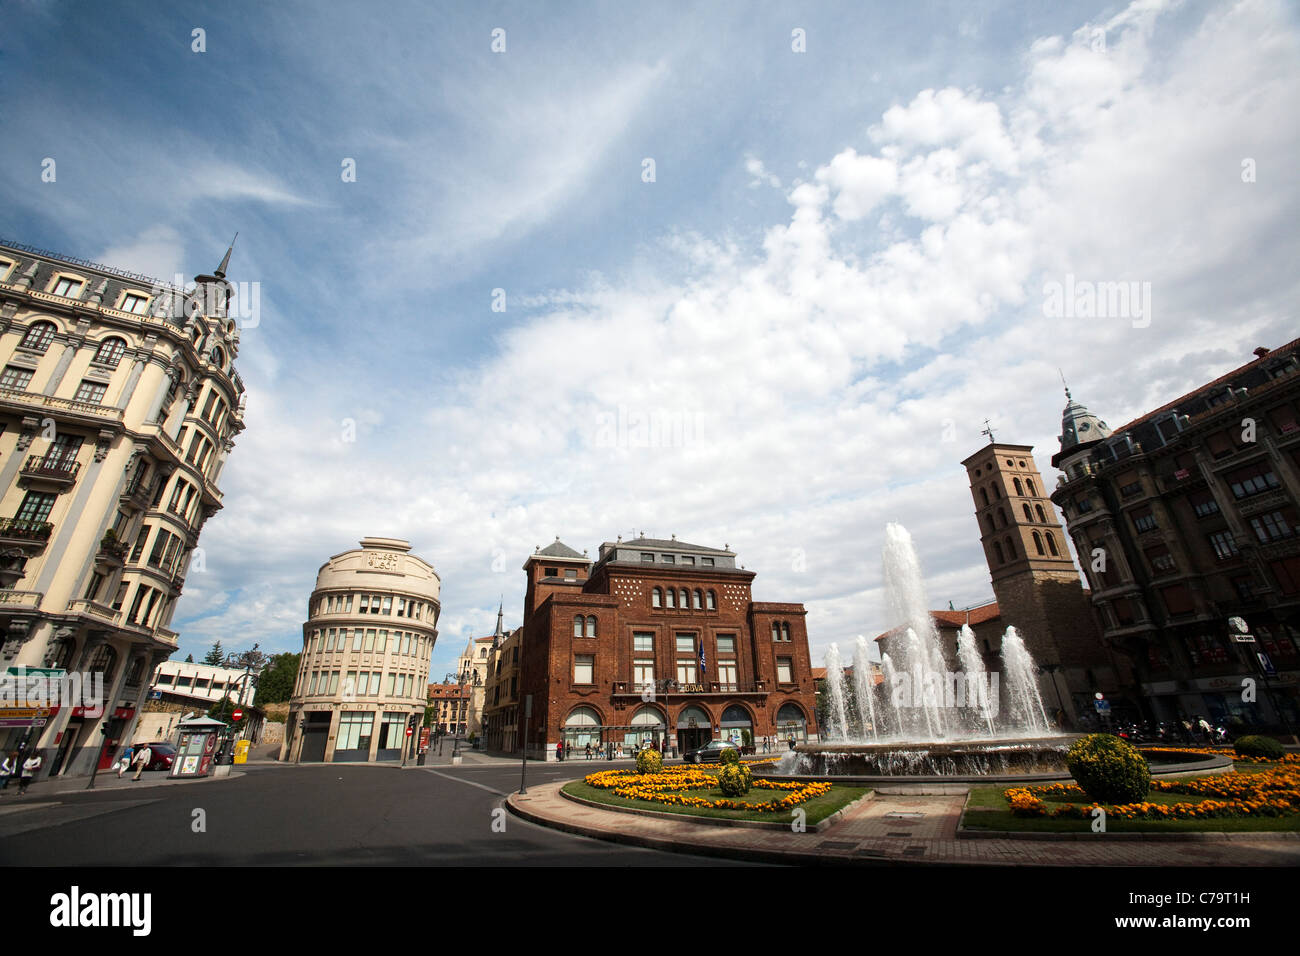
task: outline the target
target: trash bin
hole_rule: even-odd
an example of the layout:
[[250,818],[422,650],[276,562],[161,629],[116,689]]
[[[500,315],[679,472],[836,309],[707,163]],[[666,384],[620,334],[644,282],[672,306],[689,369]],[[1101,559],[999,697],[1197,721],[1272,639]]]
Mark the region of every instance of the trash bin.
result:
[[245,764],[248,758],[248,754],[251,746],[251,741],[247,740],[240,740],[235,743],[234,764]]

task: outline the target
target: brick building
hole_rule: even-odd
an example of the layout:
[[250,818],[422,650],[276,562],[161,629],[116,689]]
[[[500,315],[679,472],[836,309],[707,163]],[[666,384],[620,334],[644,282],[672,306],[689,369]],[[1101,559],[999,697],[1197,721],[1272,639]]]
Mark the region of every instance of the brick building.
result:
[[469,710],[471,695],[471,685],[460,683],[432,683],[427,686],[428,703],[433,709],[431,716],[431,730],[436,734],[445,734],[455,736],[464,736],[468,733]]
[[[1150,702],[1150,719],[1173,720],[1181,713],[1296,729],[1300,675],[1300,536],[1297,532],[1300,485],[1300,342],[1299,338],[1276,350],[1257,349],[1253,361],[1113,431],[1067,393],[1059,452],[1051,461],[1063,474],[1051,498],[1062,510],[1089,581],[1103,639],[1132,663],[1136,693]],[[1242,690],[1246,679],[1259,686],[1253,701]],[[1247,624],[1248,635],[1234,634],[1234,618]]]
[[[815,697],[803,605],[790,603],[755,603],[750,593],[754,573],[737,567],[734,551],[642,537],[603,543],[596,562],[557,541],[529,556],[523,567],[527,577],[523,624],[519,634],[518,691],[509,704],[522,729],[524,718],[520,705],[529,694],[534,700],[526,738],[530,756],[551,757],[562,740],[582,752],[588,743],[625,748],[654,740],[677,754],[715,739],[775,736],[805,740],[816,737]],[[516,752],[523,730],[516,732],[512,749],[503,730],[502,706],[487,704],[488,748]],[[513,657],[515,635],[500,645]]]

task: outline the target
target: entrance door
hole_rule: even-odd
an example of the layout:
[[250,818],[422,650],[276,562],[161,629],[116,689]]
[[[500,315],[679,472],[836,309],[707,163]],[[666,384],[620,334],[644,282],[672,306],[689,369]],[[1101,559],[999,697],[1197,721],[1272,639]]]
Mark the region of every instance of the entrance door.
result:
[[111,719],[108,724],[99,756],[98,767],[99,771],[107,771],[111,766],[119,744],[118,736],[121,732],[123,721],[119,719]]
[[82,732],[84,725],[80,718],[73,718],[69,722],[63,734],[51,771],[51,776],[59,775],[65,770],[69,756]]
[[698,749],[708,743],[711,739],[710,729],[698,728],[679,728],[677,734],[679,754]]
[[309,712],[306,716],[306,722],[303,733],[300,756],[300,761],[312,761],[323,762],[325,755],[332,715],[328,712]]

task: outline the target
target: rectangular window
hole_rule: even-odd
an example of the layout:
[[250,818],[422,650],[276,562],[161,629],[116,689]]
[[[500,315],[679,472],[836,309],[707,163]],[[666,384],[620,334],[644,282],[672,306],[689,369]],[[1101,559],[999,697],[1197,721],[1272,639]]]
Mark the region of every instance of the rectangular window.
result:
[[719,635],[717,638],[717,650],[719,654],[735,653],[735,635]]
[[344,609],[345,613],[351,613],[352,609],[353,601],[352,595],[350,594],[346,596],[346,601]]
[[1126,498],[1132,497],[1138,495],[1142,490],[1140,481],[1136,480],[1122,486],[1119,490],[1121,497]]
[[684,634],[678,633],[676,636],[676,649],[678,653],[685,653],[690,654],[695,652],[695,645],[694,636],[690,634]]
[[1131,515],[1135,530],[1140,534],[1155,529],[1157,526],[1155,516],[1150,508],[1144,508],[1134,512]]
[[677,680],[679,684],[694,684],[696,680],[696,662],[694,658],[679,658],[677,661]]
[[701,566],[706,567],[714,567],[714,559],[709,557],[705,557],[701,559]]
[[391,615],[392,611],[392,596],[383,596],[382,613],[386,615]]
[[695,566],[695,558],[691,556],[683,556],[680,562],[684,565],[691,566]]
[[46,522],[51,511],[56,498],[56,494],[39,492],[28,492],[24,498],[15,517],[15,521],[21,526],[25,525],[40,525]]
[[364,614],[369,613],[369,595],[364,594],[360,596],[359,613]]
[[92,404],[100,404],[106,392],[107,385],[89,380],[82,380],[74,396],[74,401]]
[[1225,477],[1235,498],[1239,500],[1279,487],[1279,482],[1273,470],[1272,464],[1267,461],[1262,461],[1233,472]]
[[168,542],[172,537],[168,531],[160,530],[155,542],[148,561],[148,565],[156,568],[160,565],[163,553]]
[[6,366],[0,378],[0,388],[16,390],[25,390],[32,379],[34,373],[27,369],[10,366]]
[[1090,498],[1086,497],[1081,497],[1075,501],[1076,507],[1079,513],[1082,514],[1086,513],[1092,510],[1093,506]]
[[1197,518],[1207,517],[1219,513],[1220,509],[1212,493],[1204,491],[1189,496],[1189,501]]
[[726,661],[718,661],[717,668],[718,681],[723,691],[734,691],[736,688],[736,666],[734,662]]
[[1155,576],[1174,572],[1177,568],[1174,559],[1167,546],[1161,546],[1147,549],[1145,553]]
[[401,654],[408,657],[410,653],[411,634],[407,633],[403,635],[402,648]]
[[340,717],[340,722],[335,747],[336,752],[340,750],[356,750],[369,751],[374,717],[373,712],[343,712]]
[[642,563],[654,563],[654,553],[640,553],[640,559]]
[[58,296],[70,298],[78,297],[83,286],[83,282],[66,277],[62,277],[57,280],[53,290],[53,294]]
[[389,673],[388,676],[387,689],[387,693],[390,697],[395,695],[395,687],[396,673]]
[[787,684],[793,682],[792,671],[792,658],[777,658],[777,682]]
[[1238,553],[1232,533],[1225,530],[1209,535],[1208,539],[1215,552],[1216,556],[1219,560],[1225,560],[1235,557]]
[[313,671],[311,675],[310,681],[307,693],[308,696],[315,695],[319,676],[319,671]]
[[662,563],[667,564],[675,564],[675,556],[666,554],[662,556]]
[[376,653],[386,653],[388,640],[388,629],[380,629],[378,631],[375,649]]
[[1259,541],[1265,543],[1275,540],[1293,537],[1295,530],[1282,511],[1276,511],[1271,513],[1257,516],[1251,519],[1251,525]]
[[351,650],[358,653],[361,649],[364,641],[364,631],[360,628],[353,628],[353,637]]
[[633,676],[634,686],[638,689],[654,684],[654,663],[652,659],[639,659],[634,661],[633,670]]
[[147,297],[131,293],[127,293],[123,299],[121,311],[129,312],[135,314],[144,314],[148,301]]
[[363,652],[370,653],[374,651],[375,639],[375,635],[376,633],[374,629],[367,629],[365,633],[365,638],[363,648]]
[[633,648],[634,652],[647,653],[653,653],[653,645],[654,637],[653,633],[645,632],[638,632],[633,634]]
[[327,692],[330,696],[336,694],[338,685],[339,671],[335,670],[330,672],[329,684]]
[[333,652],[336,648],[336,644],[337,628],[329,628],[327,632],[327,637],[325,650],[328,652]]

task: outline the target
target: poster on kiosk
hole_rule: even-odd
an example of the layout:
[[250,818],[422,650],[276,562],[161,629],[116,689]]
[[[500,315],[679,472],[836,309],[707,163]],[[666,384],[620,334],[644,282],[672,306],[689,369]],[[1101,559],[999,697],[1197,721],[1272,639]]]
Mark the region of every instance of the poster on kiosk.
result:
[[171,777],[203,777],[208,775],[212,765],[218,739],[227,726],[224,722],[210,718],[204,717],[181,722],[178,727],[177,751],[170,773]]

